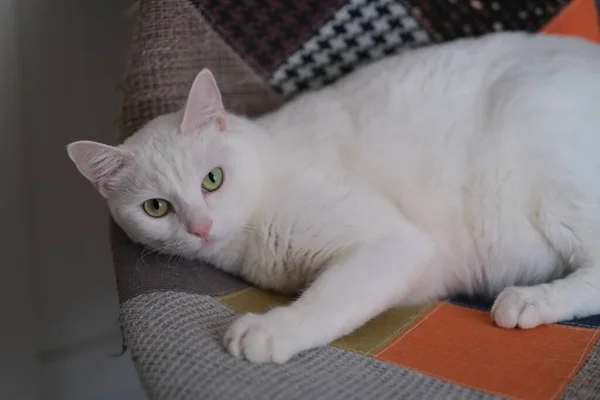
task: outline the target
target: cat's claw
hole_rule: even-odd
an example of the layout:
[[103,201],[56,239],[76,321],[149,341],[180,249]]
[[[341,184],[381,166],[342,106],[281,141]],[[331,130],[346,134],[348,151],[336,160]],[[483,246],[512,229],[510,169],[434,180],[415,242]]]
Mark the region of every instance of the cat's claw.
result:
[[285,307],[274,309],[264,314],[246,314],[237,319],[227,330],[223,342],[226,349],[231,355],[244,358],[251,362],[260,363],[270,362],[279,363],[284,363],[295,354],[303,349],[298,336],[299,319],[296,313]]
[[499,326],[503,328],[514,328],[518,327],[524,329],[534,328],[539,325],[556,322],[552,315],[553,311],[548,301],[548,297],[542,285],[530,287],[508,287],[502,291],[495,301],[491,311],[491,315],[494,322]]

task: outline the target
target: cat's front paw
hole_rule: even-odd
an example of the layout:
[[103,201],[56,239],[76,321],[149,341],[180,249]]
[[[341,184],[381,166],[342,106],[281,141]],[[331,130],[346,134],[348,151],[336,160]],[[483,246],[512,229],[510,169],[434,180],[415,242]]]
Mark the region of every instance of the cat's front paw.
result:
[[501,292],[494,303],[491,312],[492,320],[499,326],[505,328],[513,328],[518,327],[524,329],[532,328],[542,324],[546,324],[556,322],[555,313],[548,301],[549,297],[546,292],[546,287],[543,285],[528,287],[508,287]]
[[292,310],[286,307],[271,310],[264,314],[246,314],[235,321],[229,328],[224,337],[224,345],[228,352],[237,357],[241,356],[252,362],[261,363],[267,362],[284,363],[295,354],[306,349],[302,342],[302,338],[299,334],[299,319],[297,314]]

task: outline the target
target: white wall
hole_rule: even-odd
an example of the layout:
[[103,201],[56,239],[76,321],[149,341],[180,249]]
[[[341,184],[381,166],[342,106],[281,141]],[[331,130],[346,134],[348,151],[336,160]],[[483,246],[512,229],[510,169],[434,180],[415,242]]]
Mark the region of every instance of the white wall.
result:
[[[9,339],[2,335],[2,346],[12,346],[19,339],[18,357],[6,358],[4,347],[0,353],[0,398],[19,399],[34,398],[37,392],[43,400],[140,399],[144,397],[128,354],[119,358],[113,357],[121,348],[115,281],[108,242],[107,213],[102,199],[76,171],[66,153],[65,147],[70,141],[85,139],[112,142],[116,136],[115,125],[119,107],[118,85],[124,70],[131,32],[126,13],[129,2],[121,0],[0,0],[0,175],[3,191],[0,201],[3,228],[2,275],[0,291],[12,299],[1,307],[0,322],[5,332],[5,314],[14,326]],[[18,374],[20,379],[10,379],[14,395],[5,396],[5,373]],[[18,163],[26,164],[26,170],[16,168]]]

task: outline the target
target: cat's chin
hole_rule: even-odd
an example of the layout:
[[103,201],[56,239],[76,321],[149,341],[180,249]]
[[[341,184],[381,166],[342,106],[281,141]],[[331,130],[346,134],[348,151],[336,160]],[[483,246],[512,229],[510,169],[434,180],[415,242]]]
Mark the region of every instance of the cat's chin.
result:
[[225,250],[227,246],[227,240],[222,238],[213,236],[209,236],[205,241],[204,239],[200,245],[196,249],[196,253],[206,255],[212,255],[221,251]]

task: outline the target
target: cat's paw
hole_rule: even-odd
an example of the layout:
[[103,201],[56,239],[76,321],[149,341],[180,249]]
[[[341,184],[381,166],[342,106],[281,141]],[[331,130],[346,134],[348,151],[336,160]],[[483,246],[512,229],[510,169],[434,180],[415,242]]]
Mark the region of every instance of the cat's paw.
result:
[[259,363],[269,362],[284,363],[295,354],[305,349],[302,344],[299,333],[299,318],[294,311],[285,307],[273,309],[262,315],[249,313],[237,319],[229,328],[224,337],[224,345],[228,352],[237,357],[241,356],[249,361]]
[[495,301],[491,311],[491,315],[494,322],[499,326],[503,328],[513,328],[518,327],[524,329],[533,328],[539,325],[557,322],[553,315],[554,313],[544,286],[539,285],[530,287],[508,287],[501,292]]

